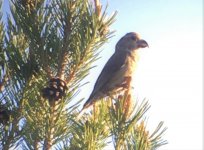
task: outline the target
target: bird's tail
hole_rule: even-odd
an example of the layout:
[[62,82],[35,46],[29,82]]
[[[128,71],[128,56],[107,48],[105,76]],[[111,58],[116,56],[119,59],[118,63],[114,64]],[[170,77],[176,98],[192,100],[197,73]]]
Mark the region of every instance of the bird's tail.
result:
[[75,119],[79,120],[86,111],[92,104],[90,103],[85,103],[82,109],[77,116],[77,118]]
[[87,109],[85,108],[83,108],[79,113],[77,116],[76,120],[78,121],[80,119]]

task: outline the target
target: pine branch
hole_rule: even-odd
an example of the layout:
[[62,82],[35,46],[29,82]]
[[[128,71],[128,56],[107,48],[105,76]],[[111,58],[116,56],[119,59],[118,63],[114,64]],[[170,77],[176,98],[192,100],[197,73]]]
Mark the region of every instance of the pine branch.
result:
[[34,62],[40,68],[42,67],[46,72],[48,77],[52,77],[52,73],[50,67],[48,63],[48,57],[46,57],[45,45],[47,40],[45,35],[44,34],[44,29],[46,28],[46,24],[50,15],[50,14],[44,16],[45,11],[44,13],[43,5],[45,0],[31,1],[33,0],[20,0],[20,2],[17,0],[13,0],[13,6],[11,10],[13,18],[15,22],[12,24],[17,24],[18,28],[23,30],[23,32],[28,40],[28,49],[30,60],[30,62]]
[[[5,35],[4,26],[2,20],[2,12],[0,12],[0,21],[1,19],[0,28],[0,71],[1,69],[0,74],[0,92],[2,91],[5,83],[7,79],[6,75],[5,74],[5,57],[4,50],[5,52],[4,47],[4,41]],[[0,2],[0,9],[2,6],[2,2]]]
[[107,104],[106,102],[102,102],[101,105],[99,105],[95,106],[95,109],[92,116],[83,116],[83,119],[79,120],[80,121],[73,120],[72,131],[71,136],[66,140],[68,140],[70,144],[67,145],[67,149],[83,149],[98,150],[102,149],[106,146],[107,146],[109,140],[108,139],[110,135],[110,132],[108,126],[108,114],[107,116],[108,109]]
[[[4,149],[8,149],[15,146],[15,145],[20,138],[21,132],[22,132],[19,128],[19,122],[21,118],[22,114],[22,106],[23,100],[18,100],[18,99],[17,95],[16,97],[12,96],[15,94],[12,95],[6,98],[8,98],[12,99],[16,98],[17,107],[12,106],[12,100],[9,100],[7,99],[7,103],[2,105],[5,107],[5,108],[8,114],[8,119],[5,123],[1,124],[3,125],[1,131],[2,129],[1,134],[3,134],[3,138],[1,140],[0,144],[2,144],[2,148]],[[5,89],[6,91],[8,88],[8,86],[6,86]],[[5,98],[4,96],[3,98]],[[16,92],[15,93],[16,95]],[[15,108],[12,108],[13,107]]]
[[55,101],[53,102],[52,103],[52,104],[50,108],[50,117],[47,119],[49,119],[49,123],[48,130],[45,140],[44,147],[46,150],[51,150],[51,148],[53,145],[54,132],[55,128],[54,127],[56,119],[56,113],[57,105],[56,107],[57,103],[56,105],[57,102]]

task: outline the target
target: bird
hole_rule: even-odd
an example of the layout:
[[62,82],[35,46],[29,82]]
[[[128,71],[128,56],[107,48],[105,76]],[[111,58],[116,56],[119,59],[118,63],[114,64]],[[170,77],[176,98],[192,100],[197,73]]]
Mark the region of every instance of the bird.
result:
[[133,73],[134,73],[139,57],[138,49],[143,48],[149,47],[147,42],[145,40],[141,39],[138,33],[132,32],[128,32],[130,33],[125,34],[117,43],[115,47],[115,51],[114,53],[107,62],[101,72],[94,86],[93,90],[88,99],[83,106],[82,110],[79,113],[77,117],[79,119],[87,109],[91,106],[97,101],[108,96],[110,96],[114,93],[117,93],[118,91],[122,91],[128,88],[129,88]]

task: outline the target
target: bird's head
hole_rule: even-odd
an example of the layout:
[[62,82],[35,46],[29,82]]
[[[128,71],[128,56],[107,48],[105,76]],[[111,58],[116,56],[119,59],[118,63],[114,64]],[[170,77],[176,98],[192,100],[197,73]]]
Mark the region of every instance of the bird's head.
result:
[[129,32],[131,33],[128,33],[120,39],[116,45],[116,51],[129,51],[136,50],[140,48],[143,48],[148,47],[148,43],[144,40],[139,38],[141,37],[136,33],[134,32]]

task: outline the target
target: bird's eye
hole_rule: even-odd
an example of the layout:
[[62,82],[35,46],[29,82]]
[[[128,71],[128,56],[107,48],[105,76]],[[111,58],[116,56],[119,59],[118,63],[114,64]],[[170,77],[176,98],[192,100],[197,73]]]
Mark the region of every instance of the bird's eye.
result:
[[136,36],[131,36],[131,39],[135,41],[136,40]]

